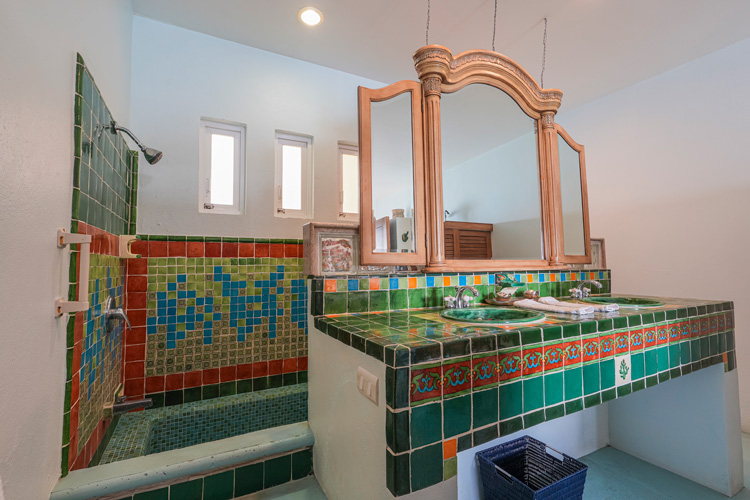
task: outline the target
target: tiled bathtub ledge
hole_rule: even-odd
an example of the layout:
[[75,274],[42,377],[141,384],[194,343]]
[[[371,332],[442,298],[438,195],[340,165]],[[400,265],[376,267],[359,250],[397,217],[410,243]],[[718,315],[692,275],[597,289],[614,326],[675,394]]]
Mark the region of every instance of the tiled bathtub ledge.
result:
[[440,317],[438,308],[377,313],[319,316],[314,319],[317,330],[385,364],[386,457],[387,487],[397,497],[451,479],[456,473],[457,453],[529,427],[593,407],[713,365],[723,364],[725,372],[736,369],[733,304],[728,302],[659,298],[666,306],[646,310],[622,309],[612,313],[597,313],[582,319],[550,314],[543,322],[524,326],[490,327],[449,321]]
[[68,476],[60,480],[50,496],[50,500],[84,500],[107,496],[117,498],[116,494],[176,481],[189,476],[200,475],[304,448],[310,448],[314,443],[313,435],[306,421],[193,446],[71,472]]

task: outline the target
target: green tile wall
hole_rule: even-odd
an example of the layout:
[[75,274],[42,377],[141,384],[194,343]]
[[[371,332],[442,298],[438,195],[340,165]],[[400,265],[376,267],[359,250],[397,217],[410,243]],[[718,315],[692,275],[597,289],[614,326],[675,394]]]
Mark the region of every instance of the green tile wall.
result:
[[117,500],[227,500],[241,497],[309,476],[313,473],[312,448],[305,448],[262,461],[241,465],[231,469],[168,485],[159,485],[151,490],[122,496]]
[[110,127],[113,118],[89,70],[79,53],[76,71],[76,87],[74,117],[74,166],[72,219],[81,221],[116,235],[135,234],[135,224],[137,197],[138,153],[129,149],[121,133],[113,134]]

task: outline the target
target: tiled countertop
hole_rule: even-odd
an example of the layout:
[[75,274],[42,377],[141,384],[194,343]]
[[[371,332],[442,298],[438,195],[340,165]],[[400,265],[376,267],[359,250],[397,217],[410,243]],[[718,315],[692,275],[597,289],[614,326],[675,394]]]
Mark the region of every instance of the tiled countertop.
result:
[[315,316],[315,329],[385,363],[387,488],[396,496],[413,492],[448,479],[456,474],[456,453],[534,425],[583,410],[721,362],[726,372],[735,369],[733,304],[729,302],[655,297],[666,305],[647,309],[622,309],[609,313],[595,313],[578,319],[564,314],[547,314],[544,320],[533,324],[501,326],[472,325],[444,319],[439,315],[442,307],[373,313]]
[[636,296],[656,299],[664,303],[662,307],[637,309],[621,308],[617,311],[608,313],[600,312],[579,317],[574,315],[546,313],[543,321],[533,323],[509,325],[480,325],[449,320],[440,316],[443,307],[426,308],[410,310],[316,316],[314,321],[315,327],[328,335],[393,367],[403,367],[441,359],[471,355],[514,346],[544,342],[577,336],[682,319],[733,310],[733,302],[659,297]]

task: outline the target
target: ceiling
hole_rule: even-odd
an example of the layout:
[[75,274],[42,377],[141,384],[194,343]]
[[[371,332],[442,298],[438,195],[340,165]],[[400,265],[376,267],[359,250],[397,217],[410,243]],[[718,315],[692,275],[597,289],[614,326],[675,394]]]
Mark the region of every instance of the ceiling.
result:
[[[519,62],[539,81],[542,64],[543,17],[548,17],[548,37],[544,85],[564,90],[563,111],[648,78],[750,36],[750,0],[498,0],[496,50]],[[135,14],[170,24],[387,83],[416,77],[411,57],[414,51],[425,44],[427,0],[222,0],[132,0]],[[455,53],[468,49],[491,48],[494,0],[431,0],[429,43],[445,45]],[[297,19],[298,9],[311,4],[323,12],[324,23],[313,28],[302,25]]]

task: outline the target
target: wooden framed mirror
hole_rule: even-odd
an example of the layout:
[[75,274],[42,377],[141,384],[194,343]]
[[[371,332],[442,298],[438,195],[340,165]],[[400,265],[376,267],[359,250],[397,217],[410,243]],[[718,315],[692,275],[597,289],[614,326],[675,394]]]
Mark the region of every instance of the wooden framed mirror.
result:
[[584,147],[573,140],[561,125],[555,124],[557,135],[557,141],[556,145],[558,162],[557,179],[560,202],[555,206],[558,211],[557,218],[560,222],[557,227],[557,237],[561,244],[561,262],[579,264],[591,262],[591,243],[589,229],[589,221],[587,188]]
[[[431,44],[416,51],[413,57],[420,83],[404,81],[379,90],[359,89],[361,168],[361,214],[366,214],[360,228],[363,264],[425,265],[424,272],[485,271],[526,268],[565,268],[569,264],[590,263],[591,256],[584,149],[553,121],[561,102],[562,92],[556,89],[542,89],[526,71],[511,59],[495,52],[480,50],[467,51],[454,56],[447,48]],[[410,128],[403,103],[398,124],[391,124],[389,131],[401,130],[399,137],[379,131],[390,119],[386,108],[396,108],[397,98],[408,93],[412,110]],[[413,211],[401,217],[387,212],[405,204],[403,195],[395,202],[388,185],[407,185],[407,194],[414,200]],[[411,228],[416,239],[413,247],[400,248],[393,240]],[[401,151],[398,170],[389,165],[393,151]]]
[[[454,57],[448,49],[440,46],[426,46],[414,53],[415,66],[425,92],[426,175],[428,179],[427,204],[428,239],[429,245],[427,272],[462,270],[498,270],[523,267],[540,268],[563,264],[558,259],[555,225],[554,188],[552,181],[554,125],[553,117],[560,105],[562,94],[559,90],[542,90],[526,72],[512,60],[491,51],[466,51]],[[464,222],[491,224],[492,254],[483,259],[447,258],[445,220],[453,221],[457,216]],[[465,190],[458,180],[470,187]]]
[[359,88],[360,200],[360,262],[366,265],[426,265],[424,174],[422,112],[422,94],[420,82],[401,81],[380,89]]

